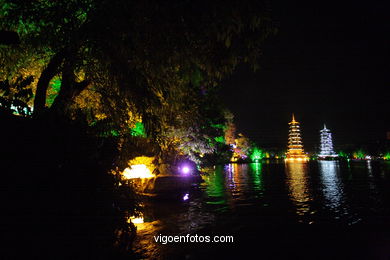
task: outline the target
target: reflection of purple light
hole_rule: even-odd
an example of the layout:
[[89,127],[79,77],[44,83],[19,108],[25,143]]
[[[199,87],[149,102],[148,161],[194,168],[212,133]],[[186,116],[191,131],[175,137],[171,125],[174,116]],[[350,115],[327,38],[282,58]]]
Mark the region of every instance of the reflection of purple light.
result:
[[185,201],[189,199],[189,194],[188,193],[183,196],[183,200]]

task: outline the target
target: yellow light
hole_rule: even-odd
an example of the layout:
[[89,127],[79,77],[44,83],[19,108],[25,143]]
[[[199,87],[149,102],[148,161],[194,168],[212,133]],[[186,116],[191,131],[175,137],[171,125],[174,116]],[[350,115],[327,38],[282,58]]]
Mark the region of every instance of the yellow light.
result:
[[289,158],[285,158],[285,161],[308,161],[309,159],[309,157],[291,157]]
[[147,166],[143,164],[139,164],[137,165],[131,165],[130,168],[126,168],[123,172],[123,176],[127,179],[142,178],[150,178],[155,177],[147,167]]
[[144,223],[144,219],[141,215],[141,217],[136,217],[132,216],[134,217],[130,217],[127,222],[129,223],[132,222],[134,224],[140,224]]

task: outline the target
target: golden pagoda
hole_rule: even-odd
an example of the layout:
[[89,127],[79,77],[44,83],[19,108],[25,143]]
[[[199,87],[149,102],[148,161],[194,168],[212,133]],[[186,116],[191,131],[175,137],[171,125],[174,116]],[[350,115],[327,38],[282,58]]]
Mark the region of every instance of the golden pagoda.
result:
[[292,114],[292,120],[289,124],[288,149],[286,155],[286,160],[289,161],[305,161],[309,159],[307,155],[304,151],[302,141],[299,122],[295,120],[294,114]]

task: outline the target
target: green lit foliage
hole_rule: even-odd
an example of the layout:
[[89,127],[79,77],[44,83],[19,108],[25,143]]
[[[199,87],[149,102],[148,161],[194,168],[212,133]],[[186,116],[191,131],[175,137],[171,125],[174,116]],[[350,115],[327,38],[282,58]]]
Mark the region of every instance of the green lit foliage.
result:
[[46,101],[46,105],[49,107],[53,104],[54,100],[57,96],[60,90],[61,86],[61,79],[58,77],[56,77],[51,80],[49,87]]
[[15,114],[23,116],[31,116],[31,110],[28,104],[31,99],[33,95],[32,90],[30,86],[33,80],[32,76],[25,78],[19,77],[12,83],[7,80],[0,82],[0,107],[1,111],[10,114]]
[[134,127],[134,128],[131,129],[131,135],[133,136],[142,137],[146,137],[146,134],[144,126],[142,122],[137,122]]
[[225,144],[225,141],[224,136],[217,136],[219,137],[214,137],[215,142],[223,144]]
[[365,152],[361,149],[358,150],[354,152],[353,153],[353,158],[358,159],[364,159],[366,155],[365,156]]
[[390,152],[386,152],[383,157],[385,161],[386,160],[390,160]]
[[260,149],[256,147],[255,146],[252,150],[252,152],[250,156],[250,158],[252,162],[255,162],[259,161],[265,157],[265,153]]
[[337,154],[342,158],[349,158],[349,156],[346,152],[342,151],[341,151]]
[[[205,154],[218,153],[227,154],[222,138],[229,143],[233,132],[231,124],[227,125],[221,109],[215,100],[218,85],[222,79],[231,74],[238,64],[247,63],[255,69],[261,52],[262,43],[274,31],[267,9],[262,1],[229,1],[223,4],[212,1],[170,1],[166,2],[105,0],[35,1],[22,0],[18,1],[2,0],[7,5],[0,13],[0,27],[19,32],[22,44],[5,48],[3,53],[13,53],[18,55],[10,55],[10,60],[16,58],[23,68],[32,68],[37,77],[34,104],[34,115],[38,117],[47,112],[77,120],[86,120],[88,125],[94,125],[102,133],[109,134],[114,128],[121,137],[129,133],[129,125],[134,125],[137,117],[142,119],[145,135],[155,140],[162,150],[180,152],[199,159]],[[16,62],[7,61],[8,69]]]
[[[17,31],[21,37],[21,47],[29,46],[29,50],[36,56],[35,63],[40,63],[42,84],[37,86],[37,93],[34,106],[37,113],[46,105],[52,104],[51,110],[60,113],[67,113],[74,100],[91,83],[101,95],[100,103],[106,106],[112,120],[124,122],[128,120],[126,110],[130,110],[141,115],[147,131],[158,132],[164,122],[168,122],[171,113],[181,111],[186,102],[182,98],[188,98],[188,89],[190,85],[207,94],[222,78],[231,73],[239,63],[246,62],[256,67],[257,59],[261,53],[259,48],[267,35],[274,32],[264,4],[260,1],[252,1],[244,3],[239,1],[220,4],[212,1],[188,2],[175,1],[166,3],[143,1],[101,1],[83,0],[57,1],[32,1],[22,0],[17,2],[11,1],[3,1],[0,25],[4,28]],[[45,101],[49,82],[58,75],[62,78],[61,90],[65,95],[57,95],[54,101]],[[79,81],[76,75],[81,71],[86,75]],[[94,109],[95,104],[91,104],[88,109]]]

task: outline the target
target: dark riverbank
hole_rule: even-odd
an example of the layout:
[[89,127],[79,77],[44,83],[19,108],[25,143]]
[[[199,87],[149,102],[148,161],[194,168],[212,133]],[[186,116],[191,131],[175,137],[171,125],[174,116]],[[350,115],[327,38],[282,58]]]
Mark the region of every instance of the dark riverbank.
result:
[[113,180],[107,173],[115,154],[114,146],[107,142],[103,144],[87,135],[84,128],[68,121],[58,119],[42,120],[27,119],[19,117],[1,115],[0,121],[2,142],[0,154],[2,179],[0,193],[1,213],[0,232],[2,237],[1,256],[5,258],[12,258],[37,257],[41,259],[51,259],[66,258],[76,259],[89,256],[113,256],[112,245],[115,236],[115,229],[121,221],[122,217],[113,206],[115,199]]

